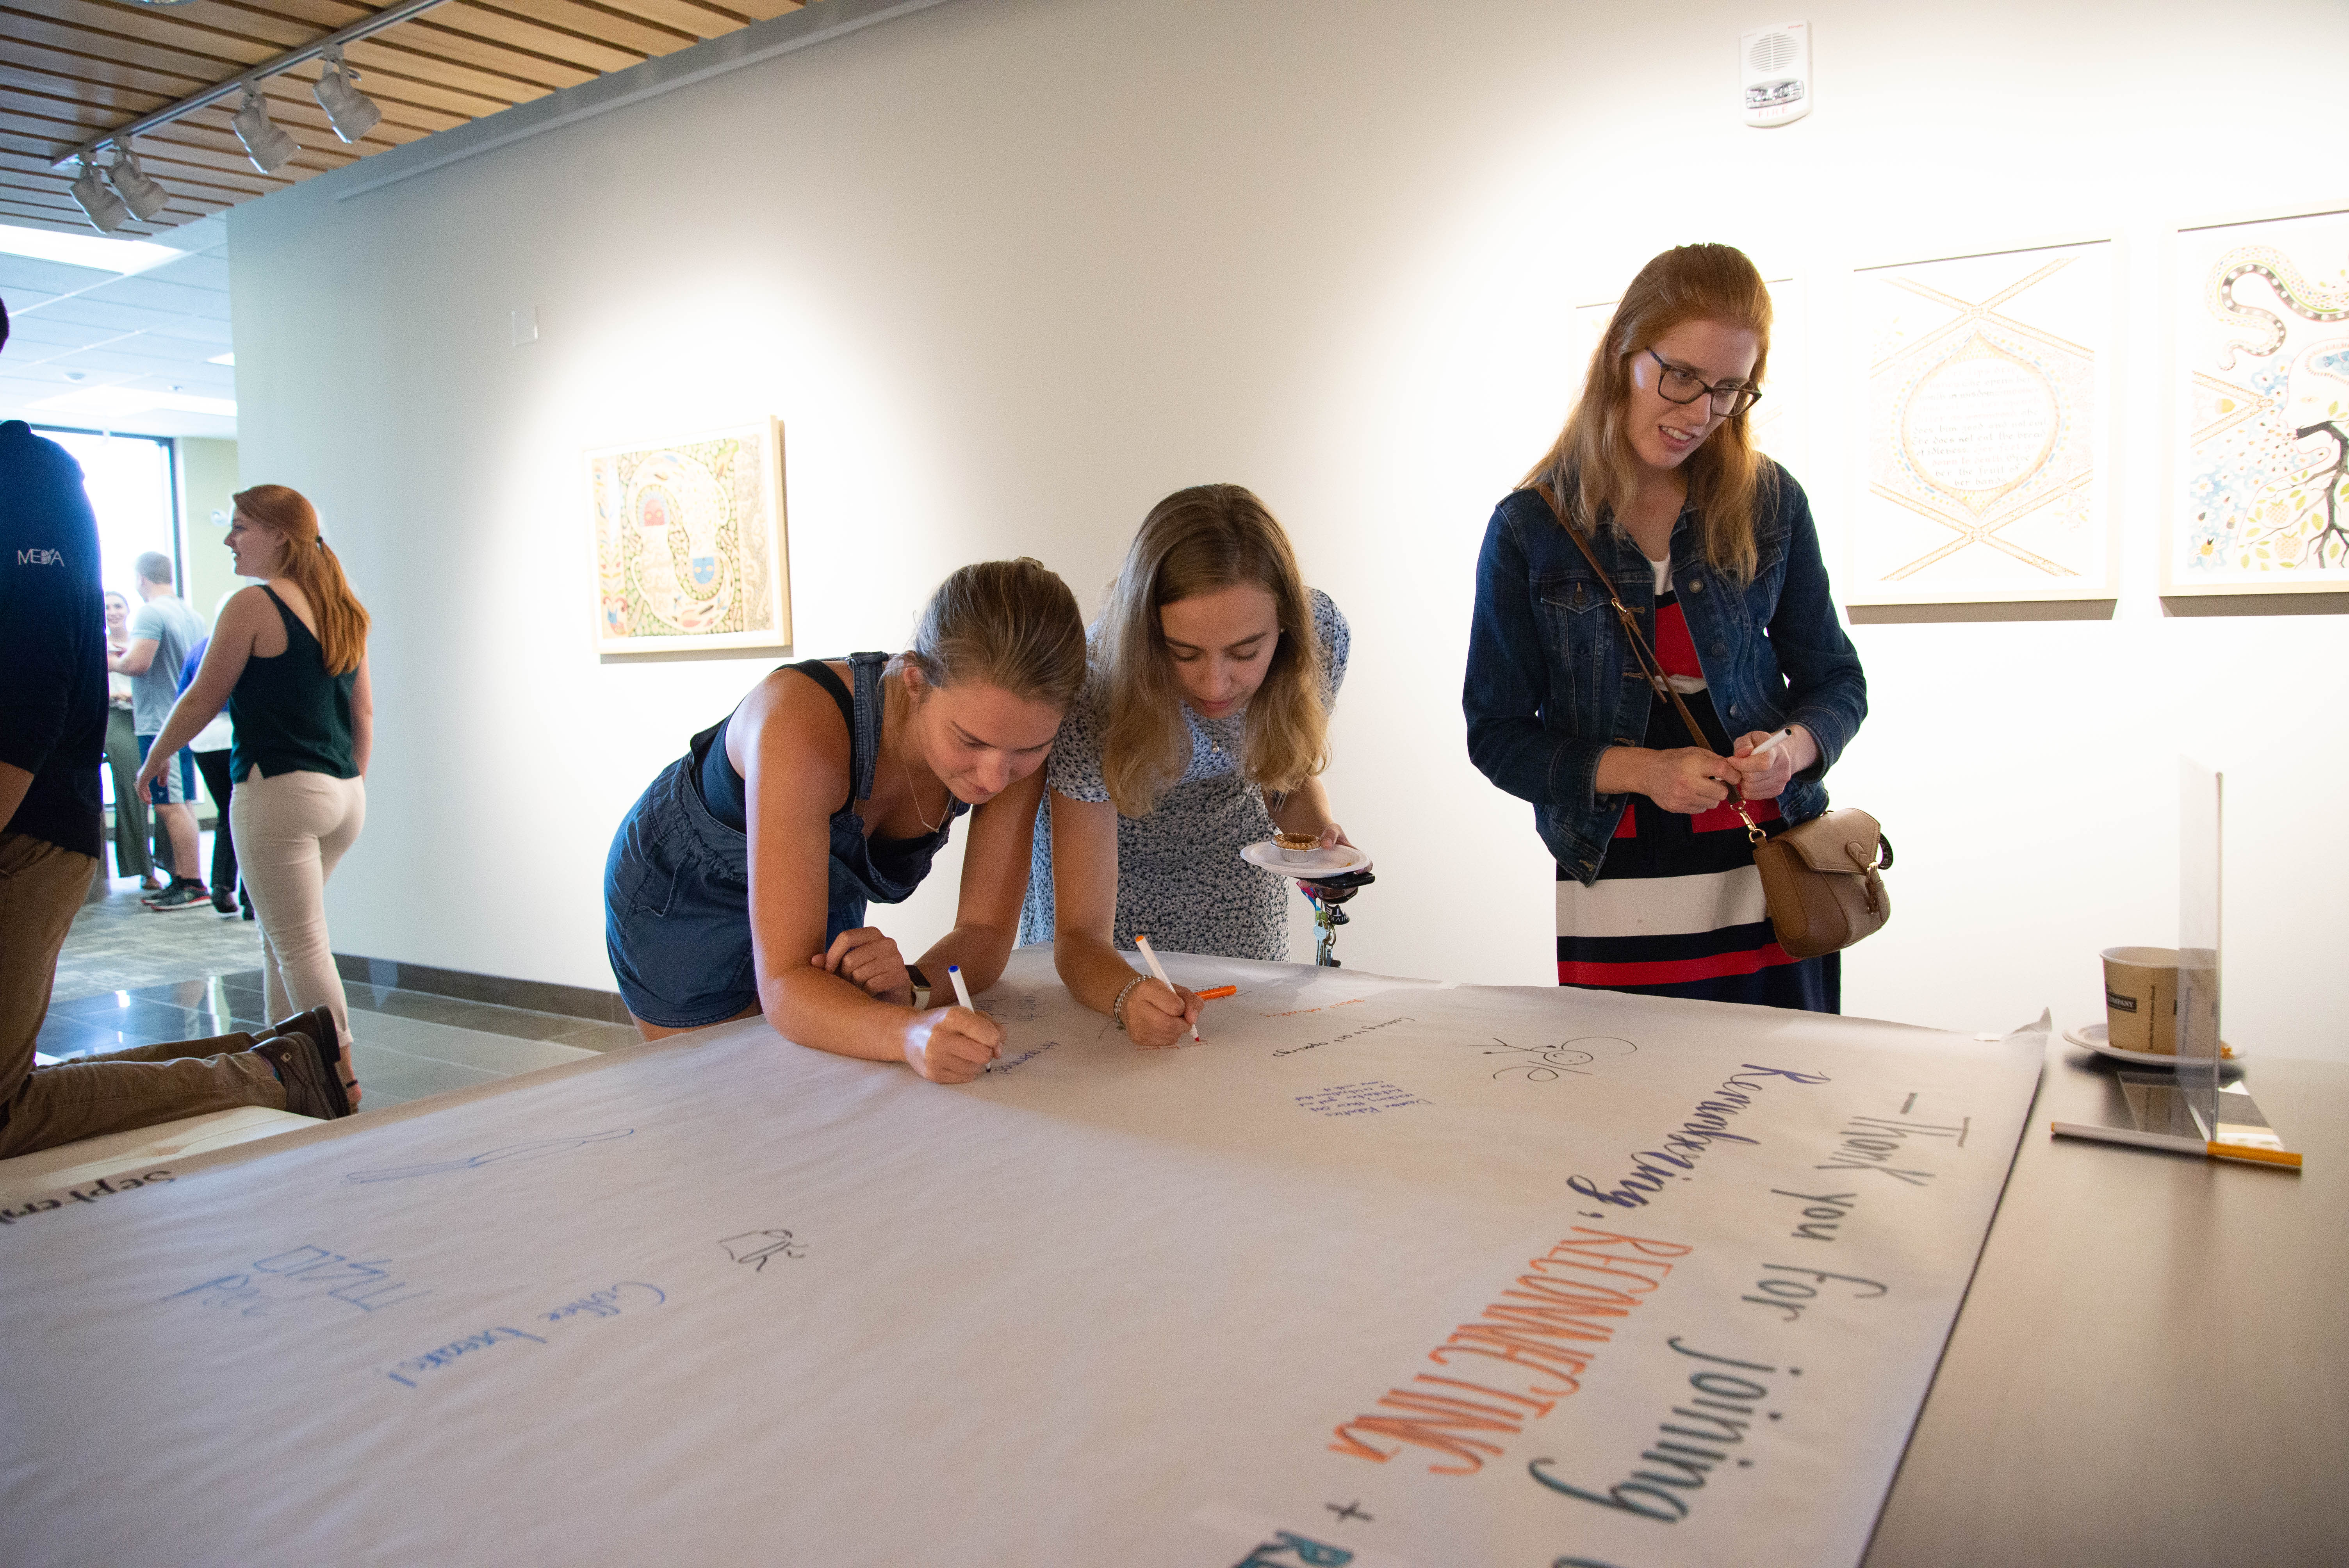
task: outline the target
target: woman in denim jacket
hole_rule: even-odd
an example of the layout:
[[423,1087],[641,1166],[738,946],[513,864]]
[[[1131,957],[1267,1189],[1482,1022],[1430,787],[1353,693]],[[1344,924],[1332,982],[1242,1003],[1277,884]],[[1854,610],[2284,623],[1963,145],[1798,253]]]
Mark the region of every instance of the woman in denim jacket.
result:
[[[1535,804],[1537,830],[1556,860],[1559,984],[1837,1012],[1839,955],[1795,961],[1775,944],[1735,795],[1771,833],[1825,810],[1824,776],[1866,714],[1865,675],[1836,614],[1806,498],[1794,478],[1754,447],[1748,419],[1765,370],[1772,305],[1760,273],[1733,247],[1683,245],[1651,260],[1628,289],[1590,362],[1585,393],[1550,451],[1494,513],[1482,547],[1464,698],[1471,760],[1499,787]],[[1568,531],[1568,521],[1583,535],[1706,737],[1698,746],[1671,704],[1651,688],[1611,608],[1609,591]]]

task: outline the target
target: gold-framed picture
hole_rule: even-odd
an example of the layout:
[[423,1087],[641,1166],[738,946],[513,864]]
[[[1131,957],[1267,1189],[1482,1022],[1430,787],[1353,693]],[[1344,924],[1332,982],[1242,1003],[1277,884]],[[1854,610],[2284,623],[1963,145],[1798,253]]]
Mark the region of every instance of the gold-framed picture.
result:
[[586,452],[595,567],[597,652],[624,654],[786,647],[792,639],[781,424],[771,418],[658,441],[636,441]]

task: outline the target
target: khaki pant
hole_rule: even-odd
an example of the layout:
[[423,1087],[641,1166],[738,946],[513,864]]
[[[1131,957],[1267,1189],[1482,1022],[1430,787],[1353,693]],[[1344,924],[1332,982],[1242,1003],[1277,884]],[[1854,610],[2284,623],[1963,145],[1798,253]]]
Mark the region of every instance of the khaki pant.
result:
[[256,767],[234,785],[230,812],[242,876],[261,927],[266,1016],[274,1019],[323,1006],[330,1009],[339,1029],[347,1062],[350,1037],[346,991],[333,956],[324,906],[324,885],[363,830],[366,805],[364,781],[303,770],[265,778]]
[[254,1038],[245,1034],[145,1047],[38,1068],[34,1065],[35,1046],[48,1004],[57,957],[97,867],[97,860],[23,834],[0,834],[0,1159],[27,1153],[78,1140],[244,1106],[285,1109],[285,1092],[266,1059],[248,1054]]

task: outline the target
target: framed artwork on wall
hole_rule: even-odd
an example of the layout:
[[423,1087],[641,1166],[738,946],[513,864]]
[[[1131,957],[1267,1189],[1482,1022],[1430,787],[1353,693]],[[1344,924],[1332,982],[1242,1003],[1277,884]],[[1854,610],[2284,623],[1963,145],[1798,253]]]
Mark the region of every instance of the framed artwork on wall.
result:
[[636,442],[587,452],[595,563],[597,651],[608,654],[785,647],[792,638],[781,424],[770,418],[657,442]]
[[[1807,430],[1806,342],[1803,292],[1795,278],[1778,277],[1764,279],[1771,296],[1774,319],[1761,399],[1750,412],[1751,428],[1756,444],[1762,451],[1783,464],[1800,480],[1806,468]],[[1575,307],[1573,350],[1577,369],[1586,368],[1615,313],[1619,298]]]
[[2098,241],[1858,269],[1850,296],[1867,394],[1866,442],[1838,591],[1852,604],[1907,604],[2112,598],[2116,569],[2106,476],[2111,448],[2108,363],[2116,308],[2114,244]]
[[2177,471],[2161,574],[2164,594],[2252,593],[2349,590],[2349,211],[2180,230],[2177,239],[2179,428]]

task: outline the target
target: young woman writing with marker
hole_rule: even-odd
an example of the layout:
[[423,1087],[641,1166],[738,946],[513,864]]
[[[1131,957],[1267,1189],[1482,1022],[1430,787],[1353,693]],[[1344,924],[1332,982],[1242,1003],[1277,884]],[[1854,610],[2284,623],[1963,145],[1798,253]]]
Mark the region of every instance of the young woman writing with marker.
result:
[[1199,997],[1138,973],[1125,959],[1138,932],[1164,950],[1276,961],[1287,958],[1287,879],[1240,860],[1239,850],[1278,830],[1347,844],[1318,776],[1328,762],[1327,725],[1350,651],[1347,623],[1326,594],[1304,587],[1288,537],[1259,500],[1243,488],[1226,484],[1195,487],[1169,496],[1152,510],[1133,542],[1103,615],[1092,633],[1093,677],[1066,722],[1049,769],[1049,820],[1038,831],[1020,939],[1053,942],[1057,972],[1082,1004],[1113,1017],[1140,1045],[1169,1045],[1198,1019]]
[[[999,1026],[966,1006],[946,1006],[948,966],[957,964],[981,991],[1001,974],[1018,922],[1046,755],[1086,672],[1082,623],[1068,588],[1036,561],[1022,559],[969,565],[951,574],[925,608],[909,651],[779,667],[653,782],[622,824],[606,861],[606,948],[626,1004],[647,1039],[762,1012],[781,1034],[809,1047],[875,1060],[905,1060],[933,1082],[965,1083],[983,1070],[1002,1040]],[[956,926],[909,967],[890,937],[864,923],[868,900],[899,903],[926,876],[957,815],[973,812]],[[937,1006],[916,995],[935,981]]]

